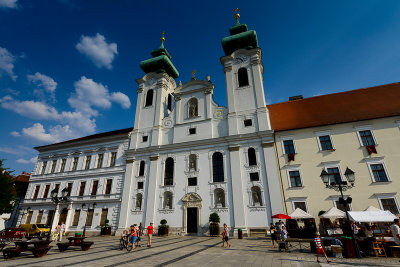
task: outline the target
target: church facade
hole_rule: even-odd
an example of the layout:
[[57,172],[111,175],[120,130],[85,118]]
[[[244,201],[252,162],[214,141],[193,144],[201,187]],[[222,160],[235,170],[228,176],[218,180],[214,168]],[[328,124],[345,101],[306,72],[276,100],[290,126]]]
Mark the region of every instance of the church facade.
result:
[[[91,232],[99,231],[99,226],[107,219],[117,233],[135,223],[142,222],[145,226],[152,222],[157,226],[162,219],[166,219],[171,233],[203,235],[207,233],[210,213],[217,212],[221,219],[221,224],[226,223],[235,233],[240,227],[247,235],[251,230],[264,229],[269,225],[272,214],[283,212],[282,192],[278,174],[274,145],[274,139],[264,95],[262,55],[258,46],[256,33],[238,22],[230,31],[230,35],[222,40],[225,55],[220,59],[226,79],[227,107],[219,106],[213,99],[214,84],[208,79],[199,81],[195,76],[187,83],[177,85],[174,80],[180,75],[171,61],[171,56],[164,47],[164,37],[159,48],[151,52],[153,57],[140,63],[145,75],[138,80],[136,112],[133,129],[126,129],[121,133],[105,133],[107,139],[96,135],[52,145],[37,147],[39,155],[23,207],[26,211],[21,213],[20,222],[50,223],[53,216],[53,227],[61,218],[65,220],[68,231],[81,231],[89,221],[91,226],[85,230]],[[70,201],[53,206],[48,192],[58,188],[59,196],[65,183]],[[99,166],[100,156],[102,160],[114,161]],[[88,186],[81,189],[83,182]]]

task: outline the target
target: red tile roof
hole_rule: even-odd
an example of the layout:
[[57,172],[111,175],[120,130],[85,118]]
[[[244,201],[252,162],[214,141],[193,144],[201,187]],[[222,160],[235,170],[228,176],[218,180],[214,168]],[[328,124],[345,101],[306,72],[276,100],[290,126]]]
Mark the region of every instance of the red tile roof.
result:
[[22,174],[18,175],[15,179],[16,182],[29,182],[30,177],[30,173],[23,172]]
[[37,150],[38,150],[50,147],[56,145],[64,144],[88,140],[105,137],[127,133],[131,132],[133,129],[133,127],[129,128],[123,129],[113,131],[100,133],[92,135],[79,138],[65,141],[63,142],[56,143],[43,146],[33,147]]
[[357,121],[395,116],[400,115],[400,83],[394,83],[385,85],[319,96],[314,97],[268,105],[272,129],[276,131],[280,131],[327,125]]

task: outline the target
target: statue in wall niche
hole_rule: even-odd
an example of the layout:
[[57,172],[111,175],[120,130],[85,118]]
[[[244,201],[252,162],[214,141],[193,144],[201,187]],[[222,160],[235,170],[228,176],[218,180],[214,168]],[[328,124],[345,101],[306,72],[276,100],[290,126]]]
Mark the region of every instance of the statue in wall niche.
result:
[[195,162],[192,158],[190,161],[190,169],[195,170],[196,169]]
[[189,109],[189,117],[196,117],[197,115],[197,108],[195,104],[190,104]]
[[171,203],[171,197],[169,196],[167,196],[166,201],[166,208],[172,209],[170,208],[172,208]]
[[221,204],[222,206],[223,202],[223,197],[221,193],[218,194],[217,204]]
[[253,197],[254,203],[260,203],[259,196],[257,192],[255,191],[253,191]]
[[137,209],[141,209],[142,199],[140,198],[138,198],[136,202],[136,207]]

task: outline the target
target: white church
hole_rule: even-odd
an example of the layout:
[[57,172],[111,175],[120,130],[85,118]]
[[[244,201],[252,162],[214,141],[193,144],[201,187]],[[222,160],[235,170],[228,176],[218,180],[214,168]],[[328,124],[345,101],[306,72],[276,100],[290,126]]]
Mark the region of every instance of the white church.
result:
[[[53,219],[53,226],[62,221],[66,223],[67,231],[73,232],[80,231],[86,226],[86,233],[97,233],[107,218],[117,234],[132,224],[141,222],[147,226],[151,221],[157,226],[162,219],[167,219],[170,233],[206,235],[209,227],[209,215],[215,212],[219,214],[222,223],[226,223],[236,235],[237,229],[242,228],[245,234],[268,227],[272,214],[283,212],[282,192],[278,174],[273,134],[264,95],[262,53],[258,45],[256,32],[248,29],[246,25],[238,22],[230,31],[230,36],[223,38],[222,43],[225,55],[220,59],[226,80],[227,108],[219,105],[213,101],[214,84],[209,80],[197,80],[194,73],[190,82],[176,84],[175,80],[180,75],[171,61],[171,57],[164,47],[164,36],[160,47],[152,52],[152,58],[142,61],[140,66],[146,75],[138,79],[137,100],[134,127],[80,138],[60,143],[37,147],[39,154],[19,219],[20,223],[50,223]],[[55,188],[61,197],[62,189],[70,201],[54,204],[50,197]]]

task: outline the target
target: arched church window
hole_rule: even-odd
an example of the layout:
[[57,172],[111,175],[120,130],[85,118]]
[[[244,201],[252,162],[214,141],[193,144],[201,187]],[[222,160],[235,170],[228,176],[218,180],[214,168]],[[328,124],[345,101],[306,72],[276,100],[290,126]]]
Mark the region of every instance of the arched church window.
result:
[[224,174],[223,159],[223,155],[219,152],[215,152],[212,157],[213,171],[213,182],[223,182],[224,180]]
[[249,148],[248,151],[248,161],[250,166],[258,165],[257,164],[257,162],[255,150],[254,148]]
[[197,158],[195,154],[191,154],[190,156],[189,154],[189,170],[196,170],[197,168],[197,163],[196,165]]
[[188,118],[198,117],[198,100],[195,98],[191,98],[188,102]]
[[167,109],[170,111],[172,111],[172,98],[171,94],[168,94],[167,101]]
[[141,162],[140,160],[139,171],[139,176],[144,176],[145,168],[145,162],[143,159]]
[[225,194],[223,189],[219,188],[216,188],[214,192],[215,203],[215,207],[225,207]]
[[138,193],[136,196],[136,203],[135,207],[136,205],[136,210],[141,210],[142,208],[142,200],[143,198],[141,193]]
[[153,91],[151,88],[149,91],[148,89],[146,96],[145,107],[151,106],[153,101]]
[[172,209],[172,193],[168,191],[164,193],[164,209]]
[[170,157],[166,159],[165,164],[164,182],[164,185],[173,185],[174,166],[174,162],[173,158]]
[[239,87],[250,85],[249,84],[247,70],[246,68],[240,68],[238,71],[238,77]]
[[259,187],[257,186],[253,186],[251,189],[253,204],[253,206],[258,206],[256,205],[262,206],[262,200],[261,191]]

